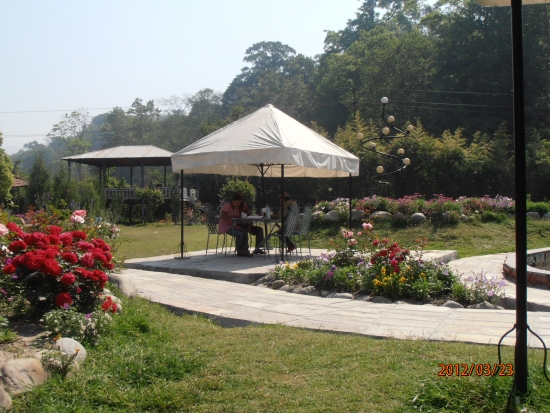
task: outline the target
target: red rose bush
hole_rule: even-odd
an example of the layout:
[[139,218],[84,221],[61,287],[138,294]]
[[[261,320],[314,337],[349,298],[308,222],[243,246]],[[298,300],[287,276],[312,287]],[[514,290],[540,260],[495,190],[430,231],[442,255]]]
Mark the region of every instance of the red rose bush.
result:
[[[90,313],[103,304],[102,292],[108,279],[107,273],[115,268],[110,246],[101,238],[90,238],[84,230],[75,229],[78,224],[84,222],[86,211],[78,210],[73,213],[70,224],[74,230],[64,230],[61,226],[51,225],[41,225],[38,232],[35,225],[27,225],[29,232],[24,231],[25,226],[21,227],[13,222],[0,225],[0,243],[4,245],[0,254],[0,264],[2,269],[1,286],[2,292],[0,300],[13,300],[18,297],[23,297],[34,313],[41,315],[53,309],[70,308],[81,313]],[[113,306],[109,303],[106,307],[112,311]]]

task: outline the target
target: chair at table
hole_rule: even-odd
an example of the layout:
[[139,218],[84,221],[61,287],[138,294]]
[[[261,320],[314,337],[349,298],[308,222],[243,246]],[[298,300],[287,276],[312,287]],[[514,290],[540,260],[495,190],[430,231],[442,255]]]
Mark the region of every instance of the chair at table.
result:
[[218,226],[220,218],[218,214],[216,214],[210,205],[206,204],[200,209],[205,215],[206,219],[206,223],[208,230],[208,234],[206,247],[206,251],[205,256],[208,252],[209,240],[210,235],[217,235],[215,255],[217,251],[219,243],[219,237],[222,236],[223,238],[221,250],[222,254],[226,247],[227,239],[227,235],[231,236],[232,240],[230,249],[233,244],[233,237],[229,234],[225,234],[219,233]]
[[[274,233],[270,234],[270,237],[278,238],[279,244],[279,248],[283,248],[286,247],[285,242],[286,237],[291,238],[293,234],[296,230],[296,227],[298,223],[299,217],[299,209],[297,206],[292,208],[285,214],[284,227],[284,234],[278,233]],[[283,259],[283,257],[280,258]]]
[[308,204],[304,208],[302,216],[300,223],[295,230],[293,234],[294,236],[298,236],[300,252],[300,256],[303,257],[302,248],[302,241],[301,243],[302,236],[307,236],[309,254],[311,257],[310,235],[309,231],[312,220],[312,212],[313,214],[312,206]]

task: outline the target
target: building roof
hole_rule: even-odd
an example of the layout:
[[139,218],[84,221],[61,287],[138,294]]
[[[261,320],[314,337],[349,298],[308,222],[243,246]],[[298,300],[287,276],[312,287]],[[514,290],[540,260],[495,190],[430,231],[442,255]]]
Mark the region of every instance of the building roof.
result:
[[120,146],[68,157],[61,158],[64,160],[99,167],[145,166],[170,166],[172,152],[150,145],[143,145],[139,146]]
[[29,185],[28,181],[15,175],[14,175],[12,187],[24,187]]

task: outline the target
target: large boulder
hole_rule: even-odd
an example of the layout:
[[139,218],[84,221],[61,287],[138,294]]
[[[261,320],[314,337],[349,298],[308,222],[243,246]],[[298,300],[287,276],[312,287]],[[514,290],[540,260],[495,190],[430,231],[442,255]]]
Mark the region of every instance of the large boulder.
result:
[[12,401],[11,397],[1,385],[0,387],[0,412],[4,412],[10,409],[12,405]]
[[316,211],[312,213],[312,220],[316,220],[321,219],[325,217],[325,213],[322,211]]
[[540,219],[540,216],[538,212],[528,212],[527,214],[527,218],[535,219],[536,220]]
[[325,219],[329,221],[336,222],[337,222],[340,220],[340,216],[337,211],[330,211],[326,214],[325,215]]
[[392,216],[389,212],[383,211],[375,211],[369,215],[369,219],[375,221],[377,220],[382,221],[390,220],[392,217]]
[[35,386],[42,384],[46,381],[47,375],[42,366],[41,361],[35,358],[25,358],[6,361],[0,370],[1,379],[5,389],[13,395],[18,395],[30,389]]
[[548,212],[546,213],[542,216],[543,221],[544,220],[550,220],[550,212]]
[[352,215],[351,213],[352,219],[352,221],[358,221],[362,219],[365,211],[352,209]]

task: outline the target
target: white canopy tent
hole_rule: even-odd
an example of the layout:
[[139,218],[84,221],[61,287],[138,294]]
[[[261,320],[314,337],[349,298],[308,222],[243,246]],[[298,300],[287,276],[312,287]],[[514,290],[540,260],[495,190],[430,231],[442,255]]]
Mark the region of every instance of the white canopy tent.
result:
[[[359,159],[353,155],[279,110],[269,103],[257,111],[201,139],[172,155],[172,171],[177,172],[183,170],[187,173],[196,173],[247,176],[255,176],[280,177],[284,164],[284,176],[289,177],[312,177],[325,178],[359,176]],[[271,166],[263,175],[259,165]]]
[[[262,177],[262,194],[264,177],[281,177],[281,196],[284,192],[284,177],[302,177],[325,178],[348,177],[359,175],[359,158],[277,109],[273,105],[269,104],[264,107],[214,132],[171,155],[172,167],[173,172],[180,172],[183,180],[183,173],[195,173]],[[183,228],[182,224],[181,256],[184,256]],[[350,195],[350,217],[351,215],[351,193]]]

